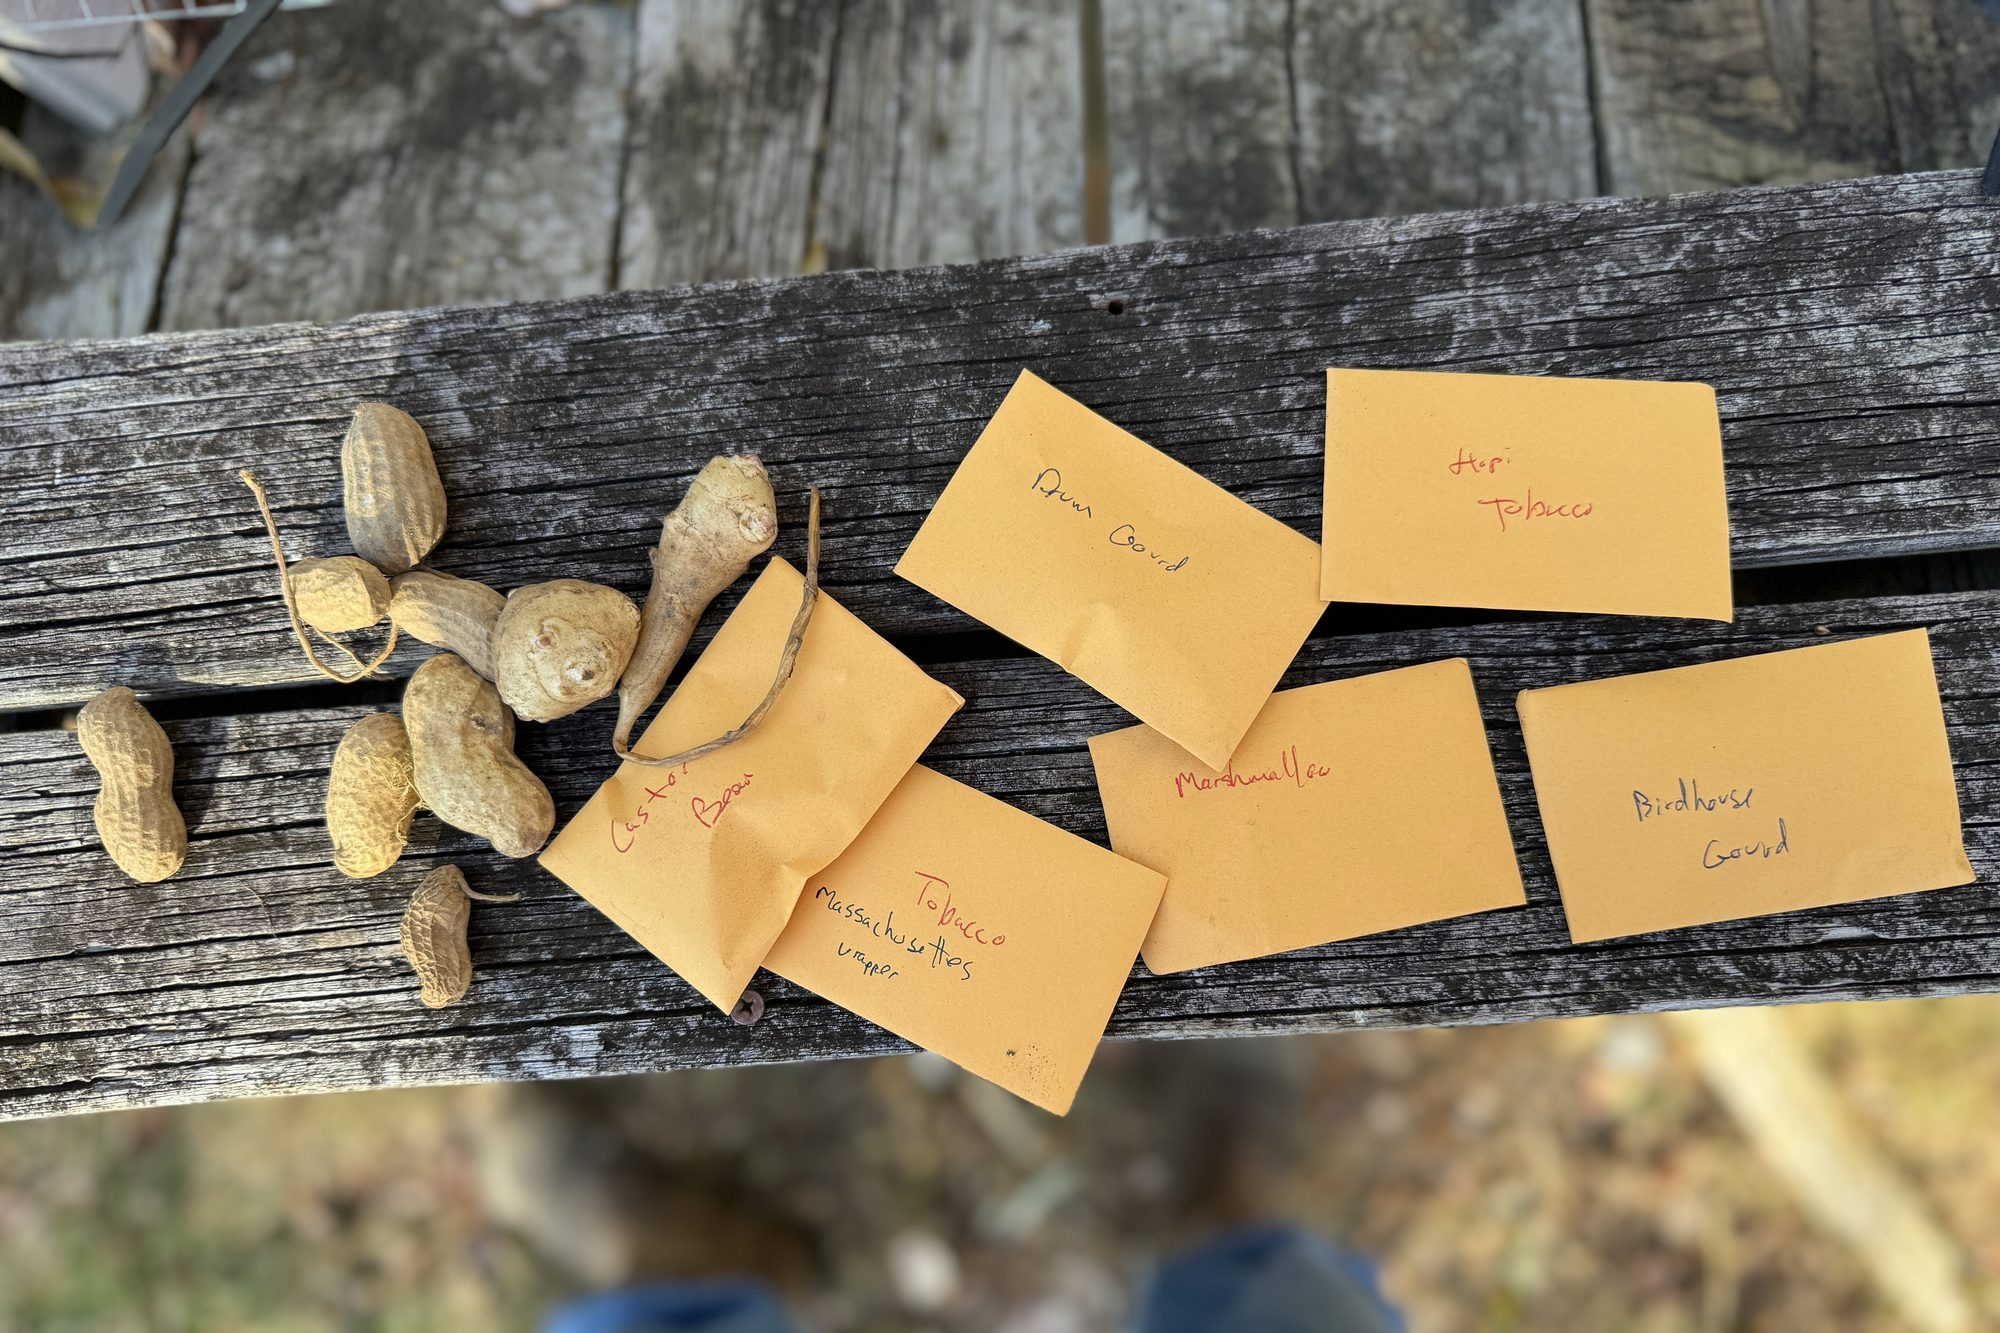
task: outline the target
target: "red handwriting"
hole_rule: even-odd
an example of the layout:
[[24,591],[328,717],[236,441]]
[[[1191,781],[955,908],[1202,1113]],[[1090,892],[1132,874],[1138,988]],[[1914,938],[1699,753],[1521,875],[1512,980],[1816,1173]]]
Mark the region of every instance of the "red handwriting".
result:
[[1476,474],[1491,474],[1498,471],[1503,462],[1507,461],[1504,456],[1475,457],[1467,453],[1464,448],[1460,446],[1455,461],[1448,465],[1449,472],[1455,476],[1468,470]]
[[917,871],[921,883],[917,892],[917,900],[920,906],[938,913],[939,928],[956,928],[963,937],[975,943],[999,947],[1006,942],[1007,936],[1003,933],[988,933],[991,928],[965,916],[952,901],[949,882],[941,877]]
[[1501,531],[1507,531],[1510,517],[1524,521],[1551,517],[1581,519],[1590,516],[1594,507],[1592,502],[1577,502],[1555,505],[1535,498],[1530,490],[1525,501],[1502,497],[1480,500],[1479,504],[1492,507],[1498,519]]
[[635,844],[637,832],[649,822],[651,804],[672,789],[687,771],[684,764],[677,772],[669,772],[658,785],[644,788],[645,796],[636,807],[632,820],[621,821],[615,814],[611,821],[611,840],[615,850],[621,854],[629,852]]
[[698,796],[690,798],[690,809],[695,819],[705,827],[712,829],[734,799],[750,786],[753,775],[746,773],[741,780],[725,788],[720,796],[714,801],[706,801]]
[[[1498,496],[1476,501],[1480,505],[1492,508],[1502,532],[1508,531],[1510,519],[1524,522],[1544,518],[1563,518],[1580,519],[1590,517],[1594,507],[1593,502],[1575,501],[1557,505],[1535,498],[1530,487],[1525,499]],[[1506,455],[1473,455],[1460,445],[1453,460],[1446,468],[1454,477],[1466,473],[1491,476],[1510,460]]]
[[1298,787],[1305,787],[1308,782],[1331,775],[1331,768],[1318,763],[1300,760],[1296,744],[1282,752],[1278,766],[1246,772],[1236,772],[1233,762],[1219,775],[1210,776],[1184,770],[1175,774],[1176,797],[1185,798],[1189,791],[1204,792],[1217,788],[1234,788],[1289,779]]

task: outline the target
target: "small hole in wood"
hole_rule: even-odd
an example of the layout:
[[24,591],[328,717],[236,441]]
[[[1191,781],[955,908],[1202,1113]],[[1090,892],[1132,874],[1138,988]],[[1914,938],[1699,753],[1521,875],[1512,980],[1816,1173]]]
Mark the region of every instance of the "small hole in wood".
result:
[[1113,299],[1107,302],[1105,309],[1111,315],[1122,315],[1125,311],[1126,306],[1123,299]]

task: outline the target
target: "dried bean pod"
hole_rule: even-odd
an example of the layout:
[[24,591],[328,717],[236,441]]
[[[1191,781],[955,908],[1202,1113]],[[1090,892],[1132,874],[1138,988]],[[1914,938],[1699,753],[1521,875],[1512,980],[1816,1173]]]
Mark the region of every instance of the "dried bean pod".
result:
[[323,634],[353,632],[377,625],[389,608],[392,593],[389,581],[370,563],[354,555],[304,559],[290,565],[289,574],[300,619]]
[[377,713],[364,718],[350,728],[336,750],[330,771],[325,812],[336,868],[349,877],[366,878],[380,874],[396,862],[404,850],[418,803],[409,741],[402,721],[393,713]]
[[187,847],[185,822],[172,797],[173,754],[166,734],[129,688],[113,686],[91,699],[78,714],[77,734],[86,755],[101,777],[101,788],[94,805],[94,823],[103,846],[122,871],[141,884],[167,879],[182,867]]
[[503,700],[523,720],[545,722],[566,716],[613,692],[628,662],[639,633],[640,613],[630,599],[607,586],[564,578],[524,587],[510,594],[496,624],[493,639],[493,679]]
[[392,594],[388,609],[392,622],[408,635],[458,655],[481,676],[493,680],[492,639],[495,624],[508,599],[503,594],[482,583],[426,569],[414,569],[397,575],[391,580]]
[[467,936],[472,901],[515,902],[519,895],[498,896],[473,892],[459,867],[444,864],[426,876],[410,899],[402,920],[400,934],[402,950],[421,980],[421,1002],[428,1008],[442,1008],[464,997],[472,980],[472,964]]
[[549,791],[513,753],[514,719],[494,687],[454,654],[442,654],[426,661],[412,676],[403,695],[402,718],[410,742],[415,782],[421,803],[449,825],[485,838],[504,856],[526,857],[540,848],[553,829],[555,810]]
[[443,536],[446,520],[446,498],[431,449],[422,428],[409,415],[386,403],[365,403],[356,408],[342,445],[345,517],[353,549],[385,574],[398,574],[420,563]]

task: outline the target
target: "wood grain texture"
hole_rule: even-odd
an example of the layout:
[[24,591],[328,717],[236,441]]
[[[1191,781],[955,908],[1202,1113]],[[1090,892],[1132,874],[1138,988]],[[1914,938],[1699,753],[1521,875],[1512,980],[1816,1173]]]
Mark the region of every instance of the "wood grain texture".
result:
[[979,265],[750,283],[97,344],[26,344],[0,349],[0,525],[8,534],[0,609],[0,707],[74,704],[113,682],[170,694],[311,680],[288,636],[262,536],[235,469],[254,462],[269,485],[294,558],[343,550],[336,448],[353,403],[386,398],[415,414],[435,444],[452,509],[438,567],[508,588],[561,573],[639,592],[660,516],[713,451],[754,446],[772,467],[787,528],[779,549],[795,552],[805,487],[825,487],[825,585],[872,625],[900,638],[970,630],[973,622],[895,579],[891,567],[1019,367],[1026,365],[1226,487],[1310,535],[1321,514],[1324,367],[1342,365],[1698,379],[1720,390],[1737,565],[1761,566],[2000,545],[2000,415],[1990,352],[2000,334],[2000,209],[1962,172],[1664,200],[1567,203],[1080,251]]
[[[100,231],[83,231],[66,221],[55,205],[13,174],[0,174],[0,340],[110,338],[147,333],[168,258],[177,205],[190,158],[189,138],[184,132],[168,143],[117,225]],[[19,136],[51,175],[109,184],[120,150],[113,142],[86,140],[38,108],[28,108]]]
[[649,288],[693,281],[799,273],[811,239],[816,183],[841,5],[810,0],[639,0],[630,140],[619,235],[619,286]]
[[1082,243],[1083,74],[1074,0],[1003,0],[974,6],[926,0],[852,0],[843,7],[814,231],[817,248],[808,265],[824,268],[901,267],[992,258],[1058,249]]
[[517,22],[492,4],[336,5],[266,26],[220,80],[189,177],[159,326],[169,329],[212,328],[299,319],[334,320],[360,311],[528,300],[602,291],[610,280],[629,69],[630,15],[616,6],[578,5]]
[[[1527,882],[1529,906],[1161,979],[1137,969],[1111,1023],[1114,1036],[1143,1037],[1491,1022],[1544,1016],[1749,1003],[2000,990],[2000,819],[1999,593],[1974,593],[1750,610],[1731,628],[1624,619],[1505,625],[1314,640],[1285,681],[1292,686],[1460,654],[1472,661]],[[169,722],[181,766],[176,791],[194,834],[181,877],[148,889],[125,883],[91,841],[89,768],[67,732],[0,734],[9,783],[0,797],[0,978],[11,1001],[0,1017],[0,1117],[345,1087],[536,1078],[867,1054],[906,1048],[861,1020],[765,975],[766,1019],[747,1030],[727,1021],[596,912],[529,862],[509,862],[422,817],[405,861],[377,880],[347,881],[334,872],[319,809],[330,753],[358,709]],[[1977,886],[1583,946],[1570,946],[1534,809],[1512,702],[1517,690],[1922,625],[1931,627]],[[1090,839],[1105,838],[1084,738],[1129,719],[1046,661],[1024,658],[939,665],[934,673],[970,699],[925,762]],[[396,944],[399,916],[410,888],[442,858],[462,865],[476,888],[526,893],[519,905],[477,905],[470,934],[478,970],[467,1002],[437,1013],[422,1010]],[[521,728],[521,750],[570,816],[609,769],[600,744],[610,713],[603,704],[562,724]]]
[[1125,240],[1456,208],[1489,207],[1598,192],[1582,13],[1575,0],[1269,0],[1244,5],[1208,0],[1103,0],[1115,239]]
[[1286,0],[1101,0],[1113,241],[1128,241],[1297,224],[1306,220],[1297,173],[1296,111],[1291,84],[1293,35]]
[[1968,166],[1982,161],[2000,111],[2000,12],[1987,0],[1680,0],[1586,0],[1607,193],[1646,194]]
[[1583,15],[1576,0],[1295,0],[1291,65],[1297,108],[1299,181],[1304,222],[1458,208],[1482,208],[1598,194]]

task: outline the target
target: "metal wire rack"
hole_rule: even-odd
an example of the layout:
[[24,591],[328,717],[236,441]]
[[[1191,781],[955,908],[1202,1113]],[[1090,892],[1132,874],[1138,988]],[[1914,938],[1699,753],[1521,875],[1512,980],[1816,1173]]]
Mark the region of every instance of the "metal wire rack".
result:
[[[230,17],[244,12],[251,0],[0,0],[0,27],[8,26],[29,35],[63,30],[133,24],[151,19],[163,21]],[[319,8],[331,0],[282,0],[281,9]]]

